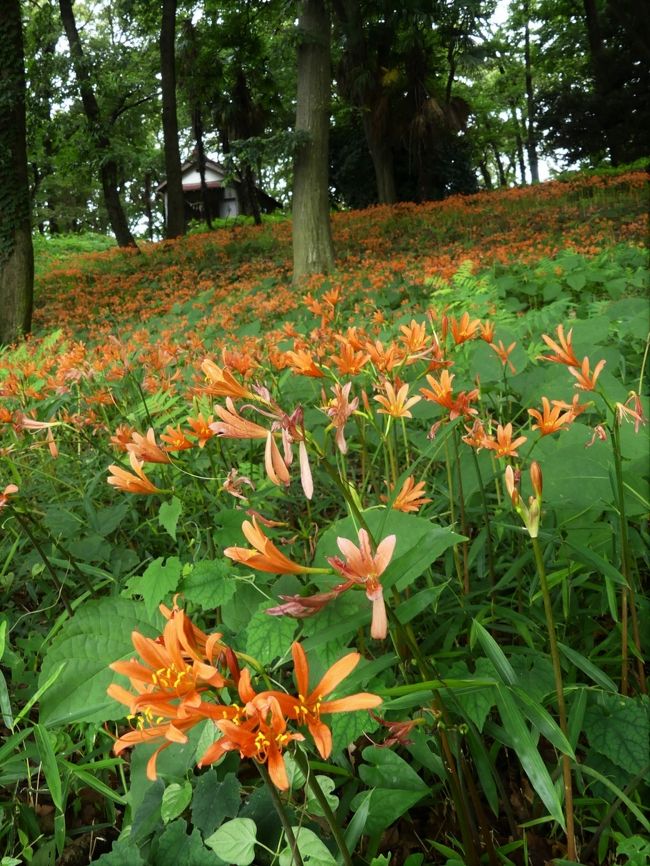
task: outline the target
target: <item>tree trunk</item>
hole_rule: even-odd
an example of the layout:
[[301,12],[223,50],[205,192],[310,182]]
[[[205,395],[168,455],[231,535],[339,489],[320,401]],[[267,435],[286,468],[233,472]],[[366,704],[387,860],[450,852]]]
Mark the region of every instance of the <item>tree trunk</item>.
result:
[[182,185],[182,177],[178,135],[176,95],[175,46],[175,32],[177,0],[163,0],[160,40],[162,105],[162,119],[167,192],[166,237],[173,238],[185,234],[185,206]]
[[492,178],[488,169],[485,159],[479,163],[479,169],[481,173],[486,189],[491,190],[493,189],[493,185]]
[[203,136],[203,117],[201,109],[199,105],[195,105],[192,110],[192,123],[196,146],[196,154],[200,179],[203,210],[203,215],[209,230],[212,230],[212,217],[209,196],[209,188],[207,187],[205,170],[206,164],[206,160]]
[[294,284],[308,274],[329,272],[334,266],[334,255],[329,215],[329,161],[328,156],[329,134],[329,111],[331,80],[330,37],[330,19],[324,0],[302,0],[298,25],[299,38],[297,71],[298,77],[296,119],[296,132],[299,137],[294,163],[294,179],[292,213],[293,238]]
[[367,142],[373,164],[376,179],[378,200],[379,204],[394,204],[397,200],[396,185],[395,181],[393,152],[390,144],[387,140],[386,131],[382,129],[377,131],[371,113],[364,113],[363,124]]
[[33,251],[30,221],[30,204],[26,144],[25,95],[25,75],[20,0],[4,0],[0,5],[0,152],[3,156],[0,160],[0,345],[8,344],[30,331],[33,299]]
[[525,79],[527,102],[527,111],[528,117],[526,145],[532,184],[539,183],[539,174],[536,141],[535,118],[535,103],[532,74],[530,43],[530,16],[529,1],[525,0],[524,5],[525,26],[524,35]]
[[495,142],[490,142],[495,158],[497,169],[500,187],[507,187],[507,180],[500,153],[497,146]]
[[512,117],[515,129],[515,139],[522,187],[526,185],[527,181],[524,153],[523,139],[522,138],[519,118],[517,114],[516,106],[512,102],[511,107]]
[[596,0],[583,0],[586,27],[590,54],[590,61],[594,82],[594,87],[597,98],[597,111],[599,123],[602,131],[606,148],[609,152],[612,165],[616,166],[625,160],[622,149],[611,128],[618,120],[618,110],[613,118],[609,105],[611,97],[610,90],[611,71],[608,67],[607,55],[600,25]]
[[119,174],[117,162],[111,152],[111,144],[100,114],[100,110],[93,90],[75,19],[71,0],[59,0],[60,13],[70,49],[70,54],[90,132],[91,137],[101,158],[100,176],[107,211],[111,227],[120,247],[138,247],[131,232],[120,200],[117,186]]

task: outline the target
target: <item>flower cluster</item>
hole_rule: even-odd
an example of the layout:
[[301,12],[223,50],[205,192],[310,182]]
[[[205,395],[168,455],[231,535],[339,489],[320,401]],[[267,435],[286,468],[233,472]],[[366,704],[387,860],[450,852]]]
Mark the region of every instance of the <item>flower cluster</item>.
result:
[[116,755],[141,742],[162,741],[147,763],[147,777],[153,781],[156,777],[156,763],[159,752],[174,743],[187,743],[187,732],[200,722],[211,720],[215,728],[215,739],[198,761],[199,766],[215,763],[228,751],[238,751],[240,756],[267,765],[271,780],[280,790],[286,790],[289,784],[282,755],[291,742],[306,739],[297,728],[306,727],[322,759],[328,759],[332,748],[331,732],[320,716],[341,712],[374,709],[381,703],[381,698],[367,692],[331,700],[326,699],[354,669],[362,656],[352,651],[332,665],[313,689],[309,688],[309,665],[301,644],[295,643],[291,646],[297,694],[276,690],[254,691],[249,669],[240,670],[237,655],[223,643],[221,634],[207,635],[192,623],[175,602],[173,608],[160,607],[167,620],[163,633],[154,640],[133,631],[132,640],[140,659],[113,662],[111,669],[129,678],[133,692],[115,683],[107,689],[110,696],[128,707],[132,728],[117,739],[114,748]]

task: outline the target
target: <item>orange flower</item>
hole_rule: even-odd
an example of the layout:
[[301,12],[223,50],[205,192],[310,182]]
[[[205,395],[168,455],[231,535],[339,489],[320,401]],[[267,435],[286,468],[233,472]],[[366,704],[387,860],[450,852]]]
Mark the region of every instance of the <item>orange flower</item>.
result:
[[509,359],[509,356],[516,346],[516,342],[513,342],[506,348],[500,339],[498,346],[492,342],[489,342],[490,348],[492,348],[498,356],[504,367],[508,364],[510,369],[513,374],[516,373],[516,369]]
[[518,457],[517,448],[527,441],[527,437],[521,436],[512,441],[513,430],[511,422],[504,426],[500,424],[497,426],[496,439],[491,439],[486,440],[485,447],[489,448],[495,451],[497,457]]
[[224,554],[233,560],[260,571],[277,574],[322,573],[327,570],[311,568],[294,562],[285,556],[262,531],[255,517],[253,517],[253,521],[243,521],[242,530],[246,538],[254,549],[231,547],[225,549]]
[[[615,405],[617,421],[620,426],[623,421],[633,422],[635,435],[639,430],[641,425],[645,425],[647,420],[644,414],[643,409],[639,395],[635,391],[630,391],[628,398],[624,403],[617,402]],[[633,408],[627,404],[633,402]]]
[[[339,384],[334,385],[331,390],[334,395],[325,408],[326,413],[331,419],[331,425],[336,430],[335,437],[336,444],[342,454],[346,454],[348,449],[344,431],[345,425],[350,416],[357,410],[360,398],[356,397],[351,400],[349,398],[352,382],[348,382],[344,387]],[[323,390],[323,399],[325,399],[325,395]]]
[[459,321],[452,317],[448,318],[448,323],[451,330],[453,340],[456,345],[462,344],[464,342],[473,339],[481,325],[479,319],[470,320],[469,313],[465,312]]
[[166,451],[178,451],[194,448],[194,443],[187,439],[179,425],[175,428],[168,424],[165,433],[161,434],[160,438],[165,444]]
[[384,639],[388,631],[387,617],[382,586],[378,579],[390,563],[396,544],[396,535],[386,536],[379,544],[374,555],[371,550],[369,534],[362,527],[359,531],[359,548],[352,541],[338,537],[337,542],[339,549],[346,559],[342,561],[339,557],[328,557],[329,564],[352,584],[362,585],[365,589],[367,598],[373,602],[371,629],[371,636],[375,639]]
[[576,357],[572,345],[572,339],[573,329],[570,329],[565,339],[563,324],[559,325],[556,331],[559,343],[559,345],[546,335],[541,335],[546,345],[556,354],[547,356],[540,356],[540,359],[575,367],[579,367],[579,362]]
[[285,355],[290,367],[295,373],[315,378],[322,378],[324,374],[321,368],[315,363],[312,353],[305,350],[299,350],[295,351],[287,351]]
[[5,487],[4,491],[0,495],[0,509],[5,507],[8,503],[10,496],[18,492],[19,488],[14,484],[10,484]]
[[321,715],[370,709],[377,707],[383,701],[379,696],[368,693],[360,693],[333,700],[324,700],[356,667],[361,657],[359,653],[353,652],[346,655],[333,664],[325,673],[315,688],[309,692],[309,667],[305,652],[299,642],[293,642],[292,647],[296,684],[298,693],[297,697],[278,693],[277,698],[283,713],[288,717],[307,727],[322,758],[327,759],[331,753],[332,745],[331,731],[321,719]]
[[237,381],[227,369],[223,369],[219,367],[210,359],[206,359],[201,363],[201,368],[211,385],[205,391],[213,396],[252,399],[257,399],[257,395]]
[[418,403],[422,398],[419,396],[413,396],[407,399],[408,392],[409,388],[408,384],[403,384],[397,393],[391,383],[386,380],[383,385],[387,396],[381,395],[374,396],[375,401],[381,404],[384,408],[377,410],[379,414],[386,414],[396,419],[401,418],[413,418],[409,408]]
[[110,438],[110,442],[119,450],[123,452],[127,452],[127,444],[131,441],[134,430],[129,424],[121,424],[116,429],[114,434]]
[[542,436],[548,435],[563,429],[574,421],[575,416],[571,410],[561,413],[561,407],[556,405],[551,409],[549,401],[546,397],[542,397],[543,410],[543,414],[535,409],[528,409],[528,413],[537,420],[537,424],[532,425],[533,430],[538,429]]
[[445,370],[441,372],[440,379],[436,380],[433,376],[427,375],[427,380],[432,390],[420,388],[421,393],[425,399],[436,403],[449,410],[449,419],[453,420],[460,416],[469,416],[477,414],[477,410],[471,407],[471,402],[477,398],[479,393],[478,388],[468,392],[461,392],[454,398],[452,390],[452,382],[454,375]]
[[343,342],[342,345],[340,355],[331,357],[331,361],[336,365],[338,372],[342,375],[355,375],[359,373],[370,360],[370,356],[367,352],[359,351],[355,351],[353,347],[349,343]]
[[149,428],[145,437],[134,430],[130,442],[126,444],[126,450],[130,453],[134,454],[137,459],[144,462],[161,463],[171,463],[170,458],[157,444],[155,440],[155,434],[153,428]]
[[412,476],[408,476],[405,480],[399,492],[391,505],[392,509],[408,513],[418,511],[421,506],[433,500],[424,497],[425,489],[425,485],[422,480],[416,484]]
[[201,413],[196,418],[190,417],[187,418],[188,423],[192,429],[192,435],[197,437],[199,447],[203,448],[205,445],[215,434],[212,423],[212,415],[205,419]]
[[400,328],[401,335],[400,340],[404,346],[409,355],[419,355],[427,350],[429,342],[426,332],[426,322],[418,323],[412,319],[409,325],[401,325]]
[[481,332],[480,334],[480,338],[489,344],[493,343],[495,327],[494,322],[487,320],[485,322],[481,322],[480,327]]
[[481,421],[478,418],[474,420],[472,427],[465,425],[466,435],[462,437],[462,441],[474,448],[478,451],[483,448],[488,447],[487,443],[491,440],[488,437]]
[[116,465],[110,465],[108,468],[113,474],[108,477],[107,482],[117,488],[129,493],[138,494],[150,494],[162,492],[146,476],[142,469],[143,463],[139,461],[135,455],[131,452],[129,456],[130,463],[135,475]]
[[597,380],[606,363],[604,359],[597,363],[593,373],[590,372],[589,358],[585,356],[579,370],[573,366],[569,367],[569,372],[575,377],[577,381],[574,386],[582,390],[586,390],[591,391],[595,390]]
[[221,420],[210,424],[212,434],[226,438],[255,439],[266,439],[268,434],[267,429],[247,419],[238,413],[231,398],[227,397],[226,402],[226,409],[215,404],[214,410]]

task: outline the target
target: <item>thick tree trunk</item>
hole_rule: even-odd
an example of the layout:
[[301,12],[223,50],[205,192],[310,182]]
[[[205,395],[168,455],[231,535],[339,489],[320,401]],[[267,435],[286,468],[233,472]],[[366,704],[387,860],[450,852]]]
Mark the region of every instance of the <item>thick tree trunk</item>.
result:
[[607,55],[600,25],[596,0],[583,0],[586,27],[590,54],[590,60],[597,99],[597,112],[606,147],[609,152],[612,165],[616,166],[625,160],[622,149],[611,128],[617,121],[619,117],[618,109],[614,118],[612,116],[609,104],[611,99],[610,88],[611,71],[608,67]]
[[479,169],[481,173],[486,189],[491,190],[493,189],[493,185],[492,178],[489,171],[485,159],[479,163]]
[[527,102],[527,139],[526,144],[532,184],[539,183],[539,175],[537,151],[535,98],[533,85],[530,44],[530,24],[529,1],[525,0],[524,7],[525,20],[524,41],[525,73],[525,82]]
[[507,180],[506,175],[501,157],[501,155],[495,142],[490,142],[493,151],[497,168],[498,175],[499,181],[499,186],[503,187],[507,186]]
[[175,46],[175,32],[177,0],[163,0],[160,40],[162,99],[162,119],[167,192],[166,237],[173,238],[185,234],[185,208],[182,184],[182,177],[178,135],[176,95]]
[[515,133],[515,138],[522,187],[527,184],[527,180],[524,153],[524,147],[519,119],[515,105],[511,104],[512,117],[516,132]]
[[72,0],[59,0],[62,21],[70,49],[70,54],[91,136],[101,158],[100,175],[105,202],[112,230],[120,247],[138,247],[130,230],[118,193],[118,179],[119,175],[118,164],[111,152],[111,143],[102,120],[98,103],[93,90],[73,11]]
[[298,78],[296,120],[296,133],[306,138],[298,143],[294,163],[294,179],[292,213],[293,217],[293,240],[294,282],[298,282],[308,274],[329,272],[335,266],[329,214],[329,161],[328,156],[329,134],[329,113],[331,77],[330,40],[330,20],[324,0],[302,0],[299,19]]
[[387,139],[386,131],[382,129],[376,130],[375,123],[371,114],[364,114],[364,129],[368,146],[373,164],[376,179],[378,200],[379,204],[394,204],[397,200],[397,196],[394,169],[394,162],[392,149]]
[[4,0],[0,5],[0,155],[0,270],[0,345],[8,344],[30,331],[33,299],[33,251],[30,221],[30,204],[26,146],[25,96],[25,76],[20,0]]

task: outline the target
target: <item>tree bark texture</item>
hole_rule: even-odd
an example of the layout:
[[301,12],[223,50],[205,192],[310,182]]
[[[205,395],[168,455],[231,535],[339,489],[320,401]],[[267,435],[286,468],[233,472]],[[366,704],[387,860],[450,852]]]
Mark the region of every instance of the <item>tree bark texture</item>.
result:
[[4,0],[0,5],[0,155],[0,271],[0,345],[7,345],[30,331],[33,299],[33,251],[30,220],[30,204],[26,148],[25,75],[20,0]]
[[111,151],[111,144],[92,85],[73,11],[72,0],[58,0],[62,21],[70,49],[70,54],[91,136],[101,157],[100,175],[105,204],[112,230],[120,247],[138,247],[129,227],[118,191],[119,166]]
[[526,145],[532,184],[539,183],[539,175],[537,149],[537,141],[535,125],[536,116],[532,71],[530,43],[530,13],[528,0],[524,4],[525,23],[524,36],[525,82],[527,102],[527,138]]
[[299,19],[298,76],[296,122],[296,132],[299,138],[294,161],[294,179],[292,213],[293,217],[293,239],[294,283],[299,282],[305,275],[330,272],[335,264],[329,213],[329,112],[331,81],[330,35],[330,19],[324,0],[302,0]]
[[178,135],[176,91],[175,42],[177,0],[163,0],[160,39],[162,98],[162,119],[167,192],[166,237],[173,238],[185,234],[185,209],[182,185],[182,177]]

